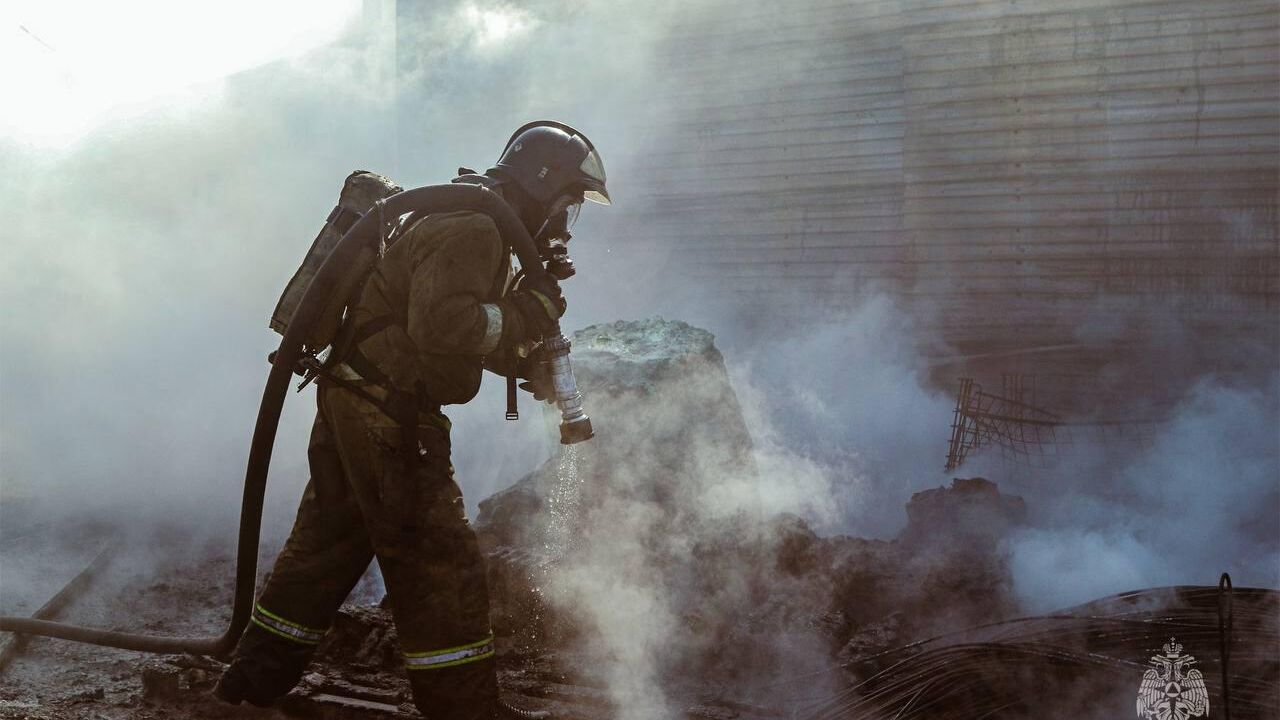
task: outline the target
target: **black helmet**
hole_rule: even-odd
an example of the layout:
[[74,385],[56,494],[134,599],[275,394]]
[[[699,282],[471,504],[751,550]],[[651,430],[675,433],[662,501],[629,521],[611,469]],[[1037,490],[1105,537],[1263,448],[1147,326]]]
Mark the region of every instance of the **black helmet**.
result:
[[599,154],[586,136],[568,125],[554,121],[535,121],[522,126],[512,135],[494,169],[501,170],[536,201],[548,206],[567,190],[583,190],[585,199],[606,205],[611,202],[605,184],[606,176]]

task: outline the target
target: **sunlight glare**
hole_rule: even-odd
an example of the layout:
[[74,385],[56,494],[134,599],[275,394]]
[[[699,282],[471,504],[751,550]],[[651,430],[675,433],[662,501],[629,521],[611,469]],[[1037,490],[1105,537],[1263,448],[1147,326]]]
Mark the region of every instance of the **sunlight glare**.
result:
[[228,0],[215,3],[178,3],[161,0],[116,0],[112,2],[76,2],[72,0],[30,0],[0,4],[0,90],[6,98],[6,110],[0,117],[0,136],[43,146],[68,145],[103,121],[167,94],[206,83],[332,42],[360,12],[360,0],[274,0],[268,3]]

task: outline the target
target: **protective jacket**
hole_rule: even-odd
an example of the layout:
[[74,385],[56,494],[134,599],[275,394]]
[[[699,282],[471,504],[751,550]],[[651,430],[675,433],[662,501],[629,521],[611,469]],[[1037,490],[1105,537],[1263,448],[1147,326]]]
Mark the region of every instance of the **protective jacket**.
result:
[[497,689],[484,564],[449,460],[450,426],[439,406],[467,402],[478,392],[484,355],[501,352],[528,339],[523,319],[503,293],[511,272],[509,253],[489,216],[470,211],[426,217],[409,228],[383,255],[352,308],[335,347],[330,377],[318,380],[318,412],[309,446],[310,477],[291,533],[256,604],[251,623],[222,682],[224,694],[265,705],[294,687],[342,602],[376,556],[383,575],[416,705],[426,718],[488,720],[496,710]]
[[[529,338],[523,317],[503,295],[511,274],[510,254],[490,217],[481,213],[461,212],[429,217],[415,224],[388,250],[371,275],[338,340],[338,356],[352,360],[356,371],[371,370],[370,375],[384,374],[392,386],[407,391],[421,391],[441,405],[464,403],[475,397],[481,380],[483,355],[498,355]],[[362,361],[371,361],[376,370]]]

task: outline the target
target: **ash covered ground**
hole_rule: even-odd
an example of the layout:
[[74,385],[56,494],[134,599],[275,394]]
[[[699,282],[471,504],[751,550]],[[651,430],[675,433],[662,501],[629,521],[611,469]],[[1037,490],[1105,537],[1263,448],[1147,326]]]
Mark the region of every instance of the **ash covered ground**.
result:
[[[800,477],[774,476],[778,463],[763,463],[711,334],[680,322],[652,320],[591,326],[575,334],[573,358],[598,434],[591,442],[563,450],[534,472],[481,502],[475,524],[486,552],[503,687],[524,706],[552,709],[562,718],[668,718],[887,717],[883,708],[856,705],[900,691],[893,669],[927,664],[959,647],[988,648],[1014,631],[970,630],[962,645],[912,642],[1012,619],[1019,614],[1003,540],[1027,521],[1027,504],[983,478],[956,479],[950,485],[909,495],[906,527],[892,540],[818,535],[801,512],[821,489]],[[224,707],[207,696],[221,668],[217,660],[188,656],[157,657],[37,638],[0,676],[0,718],[415,717],[375,574],[353,592],[301,686],[272,710]],[[193,541],[179,521],[128,535],[111,553],[111,566],[61,616],[78,623],[159,634],[218,634],[229,618],[234,549],[225,540]],[[6,582],[2,600],[6,614],[29,614],[100,551],[120,529],[65,518],[42,526],[8,506],[3,543],[5,573],[31,579],[18,589]],[[1241,593],[1236,673],[1264,679],[1277,677],[1274,592]],[[1212,595],[1169,591],[1073,611],[1082,620],[1120,614],[1174,627],[1210,627]],[[1132,657],[1133,676],[1110,675],[1106,691],[1129,713],[1150,637],[1164,636],[1164,625],[1107,647],[1079,624],[1056,628],[1039,643]],[[909,717],[964,717],[962,700],[951,698],[958,715],[916,708]],[[1265,685],[1245,700],[1260,708],[1277,706]],[[1205,630],[1195,650],[1209,656],[1214,634]],[[1088,671],[1069,667],[1061,673],[1075,685]],[[1011,718],[1032,709],[1007,703]],[[273,552],[266,550],[260,565],[268,572]],[[1016,626],[1025,637],[1044,628]]]

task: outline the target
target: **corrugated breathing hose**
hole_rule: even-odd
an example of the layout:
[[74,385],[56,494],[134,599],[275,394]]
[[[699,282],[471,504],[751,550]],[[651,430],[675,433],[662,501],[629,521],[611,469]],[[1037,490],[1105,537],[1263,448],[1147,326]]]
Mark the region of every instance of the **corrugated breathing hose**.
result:
[[145,652],[226,655],[233,649],[248,623],[255,594],[262,513],[268,470],[283,404],[307,332],[324,309],[340,277],[368,266],[376,259],[380,235],[379,216],[394,219],[415,211],[424,214],[472,210],[490,215],[507,245],[516,253],[526,273],[545,274],[535,243],[513,209],[496,193],[480,185],[452,184],[421,187],[401,192],[382,201],[379,213],[367,213],[344,235],[309,285],[279,345],[264,390],[249,451],[241,509],[232,618],[226,631],[220,636],[204,637],[153,636],[100,629],[22,617],[0,616],[0,632],[22,633]]

